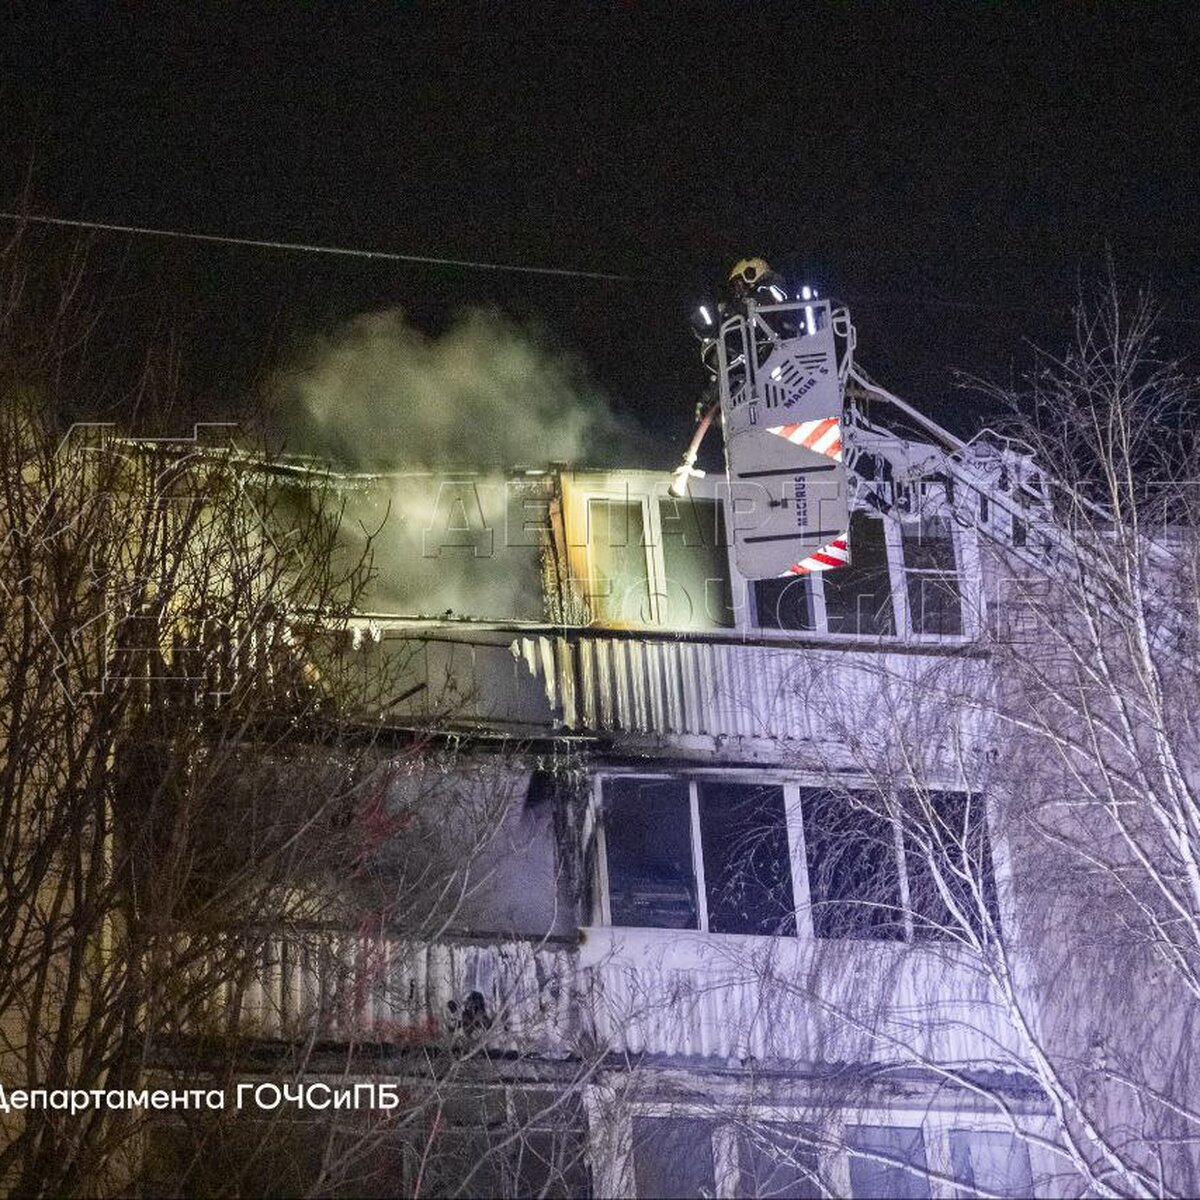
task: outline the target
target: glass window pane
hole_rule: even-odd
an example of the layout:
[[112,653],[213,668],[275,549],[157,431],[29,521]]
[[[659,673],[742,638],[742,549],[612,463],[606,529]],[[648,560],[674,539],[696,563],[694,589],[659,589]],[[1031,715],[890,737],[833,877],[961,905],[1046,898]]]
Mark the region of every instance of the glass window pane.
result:
[[901,534],[904,562],[907,569],[938,571],[953,574],[957,570],[952,529],[950,518],[943,516],[927,516],[915,521],[906,521],[901,524]]
[[962,631],[961,599],[957,577],[947,574],[925,573],[908,573],[907,585],[911,625],[914,633],[931,634],[943,636],[960,636]]
[[752,584],[757,625],[761,628],[788,630],[812,630],[814,626],[812,603],[812,578],[808,576],[790,576],[756,581]]
[[850,525],[851,564],[821,573],[824,591],[827,627],[829,632],[870,636],[886,636],[895,633],[885,535],[882,521],[860,512],[853,512]]
[[640,502],[592,498],[588,504],[588,546],[593,577],[591,603],[596,620],[636,624],[649,624],[652,616],[644,527],[644,509]]
[[673,628],[727,628],[735,625],[724,519],[722,505],[717,500],[667,497],[660,500],[660,512],[665,580],[664,616],[667,626]]
[[987,830],[985,802],[983,796],[946,792],[931,792],[919,797],[913,796],[906,799],[905,854],[914,936],[934,939],[952,937],[960,926],[947,906],[937,882],[939,877],[959,912],[964,914],[972,929],[981,929],[979,905],[972,883],[978,888],[991,919],[998,926],[999,916],[996,889]]
[[850,1180],[852,1196],[858,1198],[892,1197],[896,1200],[924,1200],[930,1196],[923,1136],[919,1129],[873,1126],[850,1126],[848,1130]]
[[958,637],[962,632],[961,598],[952,528],[949,517],[935,516],[901,523],[901,539],[907,576],[907,590],[912,631],[916,633]]
[[636,1188],[638,1197],[711,1197],[716,1193],[710,1122],[698,1119],[634,1117],[633,1121],[634,1161]]
[[818,1181],[818,1161],[815,1143],[806,1131],[792,1129],[780,1124],[763,1124],[738,1134],[739,1185],[736,1195],[757,1200],[761,1198],[785,1198],[800,1200],[820,1197],[823,1193]]
[[699,783],[700,820],[709,927],[711,932],[795,936],[794,904],[783,791],[782,787],[717,781]]
[[1034,1195],[1028,1147],[1022,1140],[1007,1132],[951,1130],[950,1135],[952,1174],[960,1186],[956,1195],[963,1197],[982,1195],[1001,1197],[1023,1197]]
[[523,1197],[584,1197],[590,1194],[590,1180],[587,1168],[585,1139],[581,1127],[571,1130],[523,1129],[508,1150],[512,1186],[508,1194]]
[[696,894],[692,857],[689,791],[686,781],[612,778],[603,782],[604,824],[611,919],[616,926],[698,929]]
[[897,856],[892,824],[881,811],[880,798],[869,793],[844,795],[813,789],[802,789],[801,796],[805,844],[814,931],[819,938],[874,938],[902,940],[904,936]]

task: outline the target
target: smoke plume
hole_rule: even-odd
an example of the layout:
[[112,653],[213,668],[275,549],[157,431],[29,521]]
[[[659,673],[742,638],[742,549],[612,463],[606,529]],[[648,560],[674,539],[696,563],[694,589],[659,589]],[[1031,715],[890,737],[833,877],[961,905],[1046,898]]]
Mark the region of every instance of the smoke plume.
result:
[[286,448],[320,455],[342,466],[373,470],[409,466],[540,466],[552,461],[602,466],[632,462],[635,442],[628,424],[618,419],[597,389],[588,383],[579,364],[494,312],[472,310],[440,338],[429,338],[413,328],[396,309],[355,317],[331,336],[318,339],[300,360],[277,373],[271,384],[272,406],[286,424]]

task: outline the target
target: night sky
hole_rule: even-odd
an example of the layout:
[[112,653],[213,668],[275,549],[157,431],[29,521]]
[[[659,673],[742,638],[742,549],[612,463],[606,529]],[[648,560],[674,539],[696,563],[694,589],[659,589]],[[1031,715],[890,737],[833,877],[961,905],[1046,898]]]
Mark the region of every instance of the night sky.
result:
[[1002,378],[1028,361],[1028,339],[1054,347],[1066,338],[1078,280],[1096,278],[1110,249],[1124,281],[1155,283],[1166,307],[1171,348],[1189,355],[1200,330],[1200,145],[1197,138],[1200,21],[1186,6],[780,5],[110,5],[8,5],[0,22],[0,202],[11,208],[32,159],[32,208],[63,217],[634,275],[636,283],[553,279],[115,238],[100,239],[98,254],[120,256],[132,292],[170,312],[215,407],[234,405],[256,371],[313,331],[361,310],[397,305],[433,334],[470,305],[496,305],[579,357],[616,407],[663,436],[662,465],[676,461],[704,379],[687,326],[688,311],[738,257],[755,252],[849,303],[859,331],[859,359],[875,377],[953,426],[968,429],[980,413],[954,385],[956,370]]

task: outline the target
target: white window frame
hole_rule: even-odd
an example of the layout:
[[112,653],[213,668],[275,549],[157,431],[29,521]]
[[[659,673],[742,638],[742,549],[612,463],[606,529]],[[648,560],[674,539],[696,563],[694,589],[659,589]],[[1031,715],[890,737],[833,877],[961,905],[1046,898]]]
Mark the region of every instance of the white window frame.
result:
[[[868,945],[925,946],[927,940],[916,938],[910,900],[907,860],[900,822],[892,825],[904,929],[904,938],[817,938],[813,921],[801,792],[828,788],[828,781],[779,771],[711,768],[677,771],[610,768],[597,771],[592,780],[590,821],[596,838],[596,868],[593,874],[591,921],[605,928],[652,936],[702,935],[706,938],[756,939],[772,943],[861,942]],[[709,929],[699,810],[699,784],[707,780],[781,787],[783,794],[796,931],[795,936],[713,933]],[[697,927],[688,931],[654,926],[616,926],[612,922],[603,800],[603,781],[616,778],[687,782],[693,879],[697,892]],[[1001,870],[1007,874],[1008,862],[1003,845],[993,832],[995,827],[991,798],[982,789],[959,782],[949,784],[931,783],[930,789],[964,795],[982,795],[985,829],[1002,929],[1010,930],[1008,906],[1003,899],[1009,890],[1001,884]],[[876,791],[867,779],[843,781],[847,791]]]
[[[699,811],[699,784],[707,780],[782,787],[783,792],[796,936],[788,940],[813,940],[802,818],[799,809],[799,784],[774,775],[731,771],[707,770],[680,772],[655,772],[632,770],[610,770],[597,773],[593,779],[592,801],[595,817],[597,868],[594,874],[597,886],[593,898],[593,913],[602,927],[619,929],[636,929],[641,932],[671,934],[687,933],[702,934],[706,937],[775,940],[775,935],[731,934],[712,934],[708,927],[708,907]],[[697,892],[697,928],[693,930],[673,930],[650,926],[616,926],[612,923],[603,801],[603,784],[605,779],[673,780],[687,784],[693,879]]]
[[957,635],[918,632],[913,625],[908,589],[908,571],[904,559],[902,525],[919,521],[919,514],[888,514],[884,519],[893,604],[896,626],[906,641],[921,644],[958,644],[977,640],[981,632],[982,588],[977,530],[957,520],[941,485],[930,485],[925,489],[923,506],[948,521],[954,552],[961,613],[962,632]]
[[[822,1112],[823,1140],[817,1149],[818,1174],[830,1183],[833,1195],[851,1197],[849,1130],[858,1126],[879,1126],[906,1130],[919,1129],[922,1135],[930,1195],[935,1200],[952,1200],[960,1194],[952,1177],[951,1132],[964,1131],[972,1134],[1001,1133],[1024,1140],[1029,1154],[1031,1176],[1035,1185],[1053,1175],[1053,1155],[1037,1144],[1053,1140],[1054,1124],[1050,1115],[1014,1111],[1015,1123],[995,1114],[960,1107],[903,1109],[863,1106],[837,1113]],[[811,1107],[751,1105],[748,1111],[739,1107],[738,1116],[724,1119],[715,1106],[667,1101],[642,1101],[616,1116],[623,1127],[609,1144],[628,1160],[606,1163],[604,1171],[592,1173],[599,1185],[605,1174],[628,1181],[628,1195],[636,1194],[633,1124],[635,1117],[699,1118],[710,1123],[716,1197],[735,1197],[741,1181],[737,1131],[746,1118],[765,1124],[803,1125],[812,1121]],[[588,1109],[590,1120],[601,1114],[598,1105]]]
[[835,644],[870,640],[890,644],[964,644],[978,639],[982,626],[982,585],[977,530],[957,520],[940,484],[925,484],[921,490],[922,506],[948,519],[954,549],[962,617],[962,633],[957,635],[919,633],[913,629],[908,598],[908,582],[903,553],[901,524],[909,516],[894,509],[884,515],[862,505],[857,510],[883,523],[895,633],[881,636],[831,632],[827,630],[823,571],[810,574],[814,627],[810,630],[781,630],[758,624],[752,581],[739,573],[733,552],[732,511],[726,481],[719,477],[690,481],[686,497],[675,497],[670,490],[671,478],[660,473],[600,472],[571,477],[566,489],[569,499],[566,527],[569,550],[583,553],[583,570],[574,572],[586,589],[585,601],[591,609],[598,589],[590,541],[590,506],[592,499],[642,505],[651,621],[647,622],[616,622],[592,617],[598,628],[665,629],[667,586],[660,505],[663,499],[720,501],[726,524],[727,558],[734,622],[731,626],[685,632],[750,634],[760,639],[785,643],[814,637]]

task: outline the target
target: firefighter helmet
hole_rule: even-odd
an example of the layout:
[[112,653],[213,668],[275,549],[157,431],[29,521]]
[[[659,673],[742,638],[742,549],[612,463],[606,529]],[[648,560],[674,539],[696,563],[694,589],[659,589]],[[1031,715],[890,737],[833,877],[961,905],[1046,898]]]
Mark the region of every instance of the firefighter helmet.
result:
[[759,257],[740,260],[732,269],[727,280],[733,289],[744,290],[752,290],[766,282],[773,274],[767,262]]

